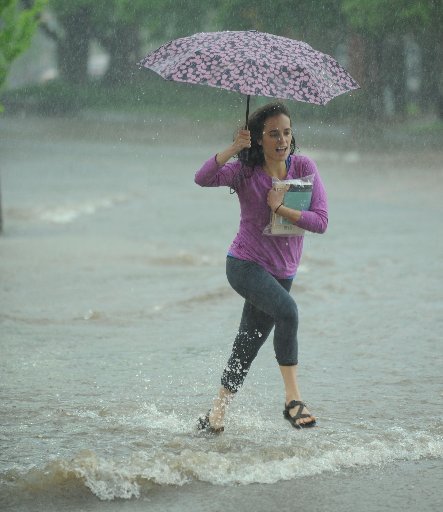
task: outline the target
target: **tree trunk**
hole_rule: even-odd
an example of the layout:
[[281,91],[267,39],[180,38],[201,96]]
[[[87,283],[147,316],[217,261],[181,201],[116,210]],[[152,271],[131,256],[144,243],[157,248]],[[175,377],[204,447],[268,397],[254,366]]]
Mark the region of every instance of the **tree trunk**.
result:
[[435,105],[437,100],[438,85],[437,76],[435,69],[437,63],[436,58],[435,45],[430,45],[428,41],[422,39],[422,65],[421,98],[421,104],[423,112],[431,112],[435,109]]
[[437,101],[436,105],[438,118],[443,122],[443,33],[439,33],[439,42],[436,49],[437,53],[436,58],[436,66],[437,88]]
[[402,117],[406,114],[406,71],[405,60],[404,41],[402,37],[392,37],[387,38],[384,43],[383,62],[383,75],[385,78],[383,86],[389,86],[393,94],[394,106],[394,115]]
[[0,184],[0,234],[4,233],[3,232],[3,221],[2,210],[1,193],[1,182]]
[[121,85],[130,81],[132,76],[136,69],[136,63],[141,59],[140,50],[140,39],[138,25],[119,24],[113,29],[112,34],[105,39],[100,41],[110,54],[109,68],[105,76],[105,82],[110,85]]
[[443,56],[443,34],[441,29],[442,11],[443,8],[440,0],[432,2],[431,20],[430,24],[425,26],[423,30],[418,36],[418,41],[421,47],[422,53],[422,72],[421,103],[422,107],[425,112],[436,113],[442,120],[443,116],[443,64],[442,60]]
[[365,46],[364,41],[362,36],[354,32],[350,36],[348,45],[350,50],[349,55],[350,62],[349,63],[349,71],[354,78],[356,79],[360,86],[364,86],[365,74]]
[[58,66],[61,77],[64,81],[75,84],[85,83],[88,78],[88,66],[89,50],[91,35],[91,30],[90,9],[85,7],[75,12],[75,14],[63,17],[60,20],[64,30],[64,37],[58,41],[57,50]]
[[382,115],[383,107],[383,85],[382,81],[381,64],[382,46],[381,41],[362,36],[354,32],[350,37],[350,49],[351,47],[349,71],[361,86],[362,94],[362,100],[361,109],[366,118],[373,121]]

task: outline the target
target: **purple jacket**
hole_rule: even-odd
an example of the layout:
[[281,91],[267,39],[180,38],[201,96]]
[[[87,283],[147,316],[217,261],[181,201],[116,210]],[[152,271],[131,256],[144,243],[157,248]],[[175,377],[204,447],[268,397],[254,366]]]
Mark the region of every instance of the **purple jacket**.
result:
[[[236,187],[241,209],[239,230],[229,249],[229,253],[238,258],[256,262],[276,277],[282,279],[293,277],[296,273],[301,257],[303,245],[303,236],[295,236],[289,237],[264,235],[263,230],[269,222],[271,212],[267,202],[267,193],[272,187],[272,178],[264,172],[262,168],[257,166],[254,170],[251,177],[242,179]],[[314,174],[314,179],[310,211],[303,211],[301,218],[296,225],[306,230],[316,233],[324,233],[327,227],[328,217],[327,196],[315,163],[310,158],[300,155],[292,155],[286,180]],[[237,161],[229,162],[222,166],[218,165],[214,156],[203,164],[200,170],[195,174],[195,182],[202,187],[234,186],[235,177],[241,170],[241,163]]]

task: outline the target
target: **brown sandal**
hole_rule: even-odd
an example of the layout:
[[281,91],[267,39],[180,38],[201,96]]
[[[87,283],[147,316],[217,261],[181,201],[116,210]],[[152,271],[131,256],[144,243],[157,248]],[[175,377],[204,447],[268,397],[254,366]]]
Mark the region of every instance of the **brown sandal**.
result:
[[[294,400],[288,403],[290,404],[285,405],[285,409],[283,413],[284,418],[288,420],[294,428],[300,429],[305,428],[310,428],[316,426],[316,419],[308,423],[302,423],[304,424],[297,423],[297,420],[304,418],[308,418],[313,416],[310,414],[302,414],[302,412],[306,407],[305,402],[299,401]],[[299,406],[297,413],[293,416],[290,415],[289,410]]]

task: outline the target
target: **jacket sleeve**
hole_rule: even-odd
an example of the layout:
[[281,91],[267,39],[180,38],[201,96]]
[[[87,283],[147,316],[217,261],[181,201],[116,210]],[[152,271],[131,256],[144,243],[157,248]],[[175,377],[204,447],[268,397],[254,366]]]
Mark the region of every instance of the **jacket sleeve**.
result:
[[232,187],[236,176],[240,170],[240,164],[238,161],[234,162],[229,162],[221,167],[217,162],[216,155],[205,162],[201,168],[196,172],[194,182],[203,187],[212,187],[227,186]]
[[313,174],[314,178],[311,202],[309,210],[303,211],[300,220],[296,221],[296,225],[308,231],[316,233],[323,233],[326,231],[328,224],[328,204],[326,191],[315,163],[307,157],[303,163],[303,176],[307,176]]

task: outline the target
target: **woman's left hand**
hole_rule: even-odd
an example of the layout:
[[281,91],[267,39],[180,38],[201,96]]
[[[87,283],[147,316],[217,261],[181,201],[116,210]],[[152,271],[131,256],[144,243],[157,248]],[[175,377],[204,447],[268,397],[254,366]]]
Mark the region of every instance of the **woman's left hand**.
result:
[[271,189],[270,189],[267,196],[267,203],[273,212],[283,203],[284,193],[285,195],[285,191],[284,189],[276,191],[277,190]]

